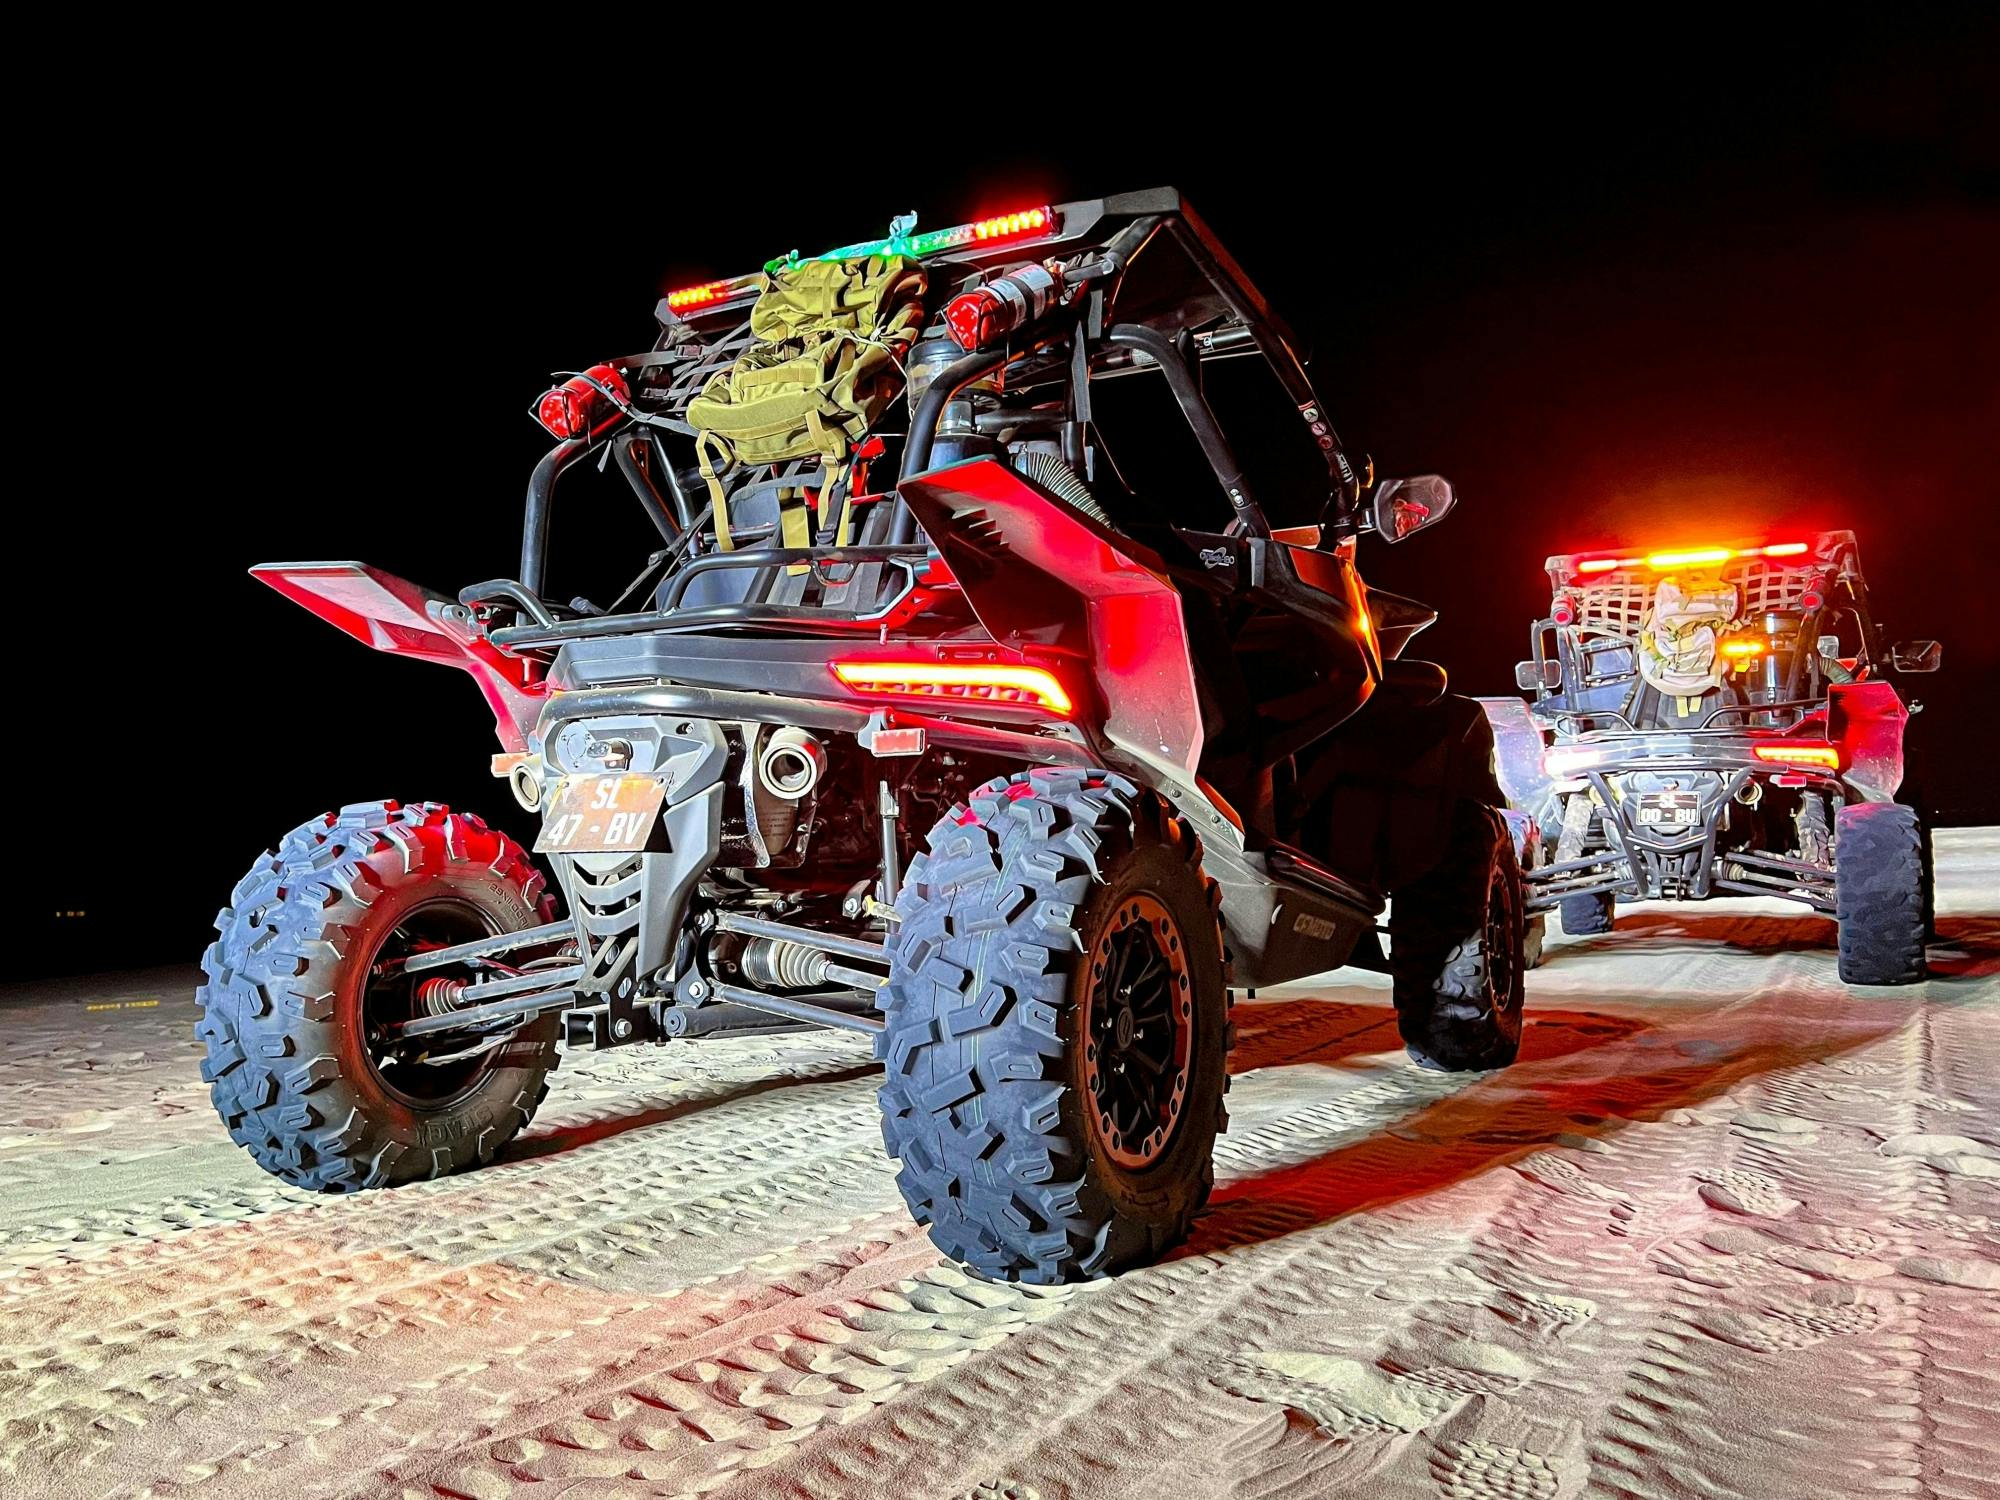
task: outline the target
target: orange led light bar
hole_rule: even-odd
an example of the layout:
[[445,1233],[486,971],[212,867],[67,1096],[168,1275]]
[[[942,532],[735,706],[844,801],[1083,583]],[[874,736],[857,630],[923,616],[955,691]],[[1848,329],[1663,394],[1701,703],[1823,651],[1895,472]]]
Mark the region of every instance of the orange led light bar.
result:
[[833,673],[844,684],[859,691],[886,695],[1000,703],[1044,708],[1064,717],[1072,711],[1074,702],[1058,680],[1045,669],[1020,665],[977,663],[939,663],[908,661],[839,661],[832,664]]
[[1580,561],[1575,565],[1577,574],[1596,574],[1643,566],[1658,571],[1684,567],[1713,566],[1739,558],[1796,556],[1807,552],[1810,546],[1804,542],[1786,542],[1739,549],[1720,547],[1703,547],[1650,553],[1644,557],[1608,558],[1593,558]]
[[1699,548],[1680,551],[1666,551],[1649,554],[1645,560],[1648,567],[1657,570],[1688,566],[1719,564],[1728,561],[1737,554],[1729,548]]
[[1763,640],[1755,638],[1741,638],[1723,642],[1721,649],[1727,657],[1746,658],[1762,654],[1766,648],[1766,644]]
[[1754,757],[1764,761],[1784,764],[1820,767],[1833,770],[1840,770],[1841,758],[1839,748],[1827,742],[1810,742],[1788,743],[1775,742],[1753,746]]

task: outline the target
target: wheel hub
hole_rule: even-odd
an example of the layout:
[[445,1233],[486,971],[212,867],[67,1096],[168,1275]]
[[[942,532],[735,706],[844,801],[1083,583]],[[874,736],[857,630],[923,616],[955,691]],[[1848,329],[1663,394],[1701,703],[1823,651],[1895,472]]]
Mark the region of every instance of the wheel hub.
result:
[[1143,893],[1124,901],[1092,947],[1080,1020],[1087,1111],[1093,1138],[1104,1155],[1125,1168],[1142,1168],[1159,1159],[1173,1139],[1187,1096],[1193,1033],[1193,991],[1189,958],[1177,923],[1162,903]]

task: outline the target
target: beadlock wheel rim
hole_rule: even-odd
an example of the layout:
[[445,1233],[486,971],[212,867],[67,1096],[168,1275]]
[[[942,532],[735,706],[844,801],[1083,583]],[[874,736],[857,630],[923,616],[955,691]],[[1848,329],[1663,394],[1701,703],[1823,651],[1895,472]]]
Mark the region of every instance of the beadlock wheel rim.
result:
[[1127,1170],[1144,1168],[1159,1160],[1173,1141],[1186,1104],[1192,1047],[1194,997],[1189,956],[1178,924],[1158,898],[1143,894],[1126,898],[1096,940],[1089,957],[1080,1021],[1086,1111],[1095,1145],[1103,1155]]

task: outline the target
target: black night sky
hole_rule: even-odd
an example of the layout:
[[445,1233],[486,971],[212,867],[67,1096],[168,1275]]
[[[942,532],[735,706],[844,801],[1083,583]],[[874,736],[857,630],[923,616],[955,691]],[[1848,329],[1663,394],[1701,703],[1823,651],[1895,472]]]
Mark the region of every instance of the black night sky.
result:
[[[1371,581],[1440,606],[1444,620],[1419,644],[1464,692],[1503,693],[1548,591],[1540,561],[1553,550],[1853,528],[1889,634],[1943,639],[1945,671],[1904,683],[1926,706],[1910,730],[1918,795],[1941,822],[2000,822],[2000,777],[1989,749],[2000,691],[2000,135],[1992,26],[1937,12],[1923,34],[1813,21],[1835,35],[1720,41],[1538,74],[1502,62],[1355,55],[1316,78],[1266,78],[1220,57],[1181,77],[1078,52],[990,105],[918,70],[897,106],[860,116],[833,141],[782,134],[704,161],[629,81],[529,122],[401,80],[285,112],[285,133],[233,164],[216,139],[237,111],[216,101],[184,151],[161,140],[93,182],[116,201],[98,222],[65,215],[53,248],[81,312],[26,408],[73,403],[44,459],[67,473],[48,538],[29,548],[11,737],[21,821],[8,876],[21,922],[6,976],[195,960],[213,913],[258,850],[327,805],[385,796],[447,799],[529,833],[487,765],[491,721],[466,678],[366,652],[244,575],[263,559],[360,557],[443,591],[517,570],[521,490],[547,439],[526,413],[549,373],[646,346],[663,290],[882,232],[890,215],[915,207],[931,228],[1025,205],[1167,183],[1181,186],[1312,349],[1313,376],[1350,449],[1373,454],[1381,473],[1444,472],[1462,500],[1446,526],[1363,559]],[[645,523],[616,483],[570,495],[556,518],[557,584],[603,597],[644,559]],[[272,118],[275,85],[242,118]]]

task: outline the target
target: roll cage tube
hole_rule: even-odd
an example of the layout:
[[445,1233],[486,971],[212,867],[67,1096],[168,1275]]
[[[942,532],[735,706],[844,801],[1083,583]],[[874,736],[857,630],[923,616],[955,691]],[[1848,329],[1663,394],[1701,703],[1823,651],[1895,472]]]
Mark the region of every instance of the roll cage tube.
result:
[[1315,442],[1325,456],[1333,483],[1329,494],[1336,530],[1346,535],[1356,529],[1354,512],[1362,485],[1318,399],[1292,342],[1246,276],[1188,204],[1182,203],[1180,214],[1166,220],[1176,241],[1235,312],[1298,409]]
[[1227,441],[1173,341],[1157,331],[1140,325],[1118,324],[1107,330],[1105,343],[1145,353],[1158,366],[1234,510],[1242,531],[1255,536],[1268,536],[1269,526]]

